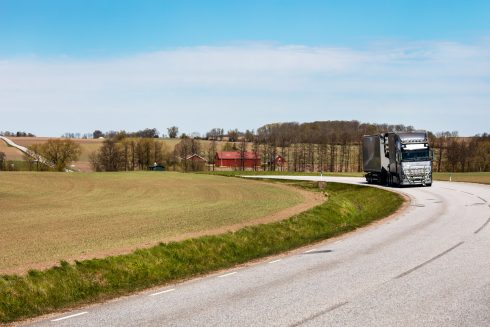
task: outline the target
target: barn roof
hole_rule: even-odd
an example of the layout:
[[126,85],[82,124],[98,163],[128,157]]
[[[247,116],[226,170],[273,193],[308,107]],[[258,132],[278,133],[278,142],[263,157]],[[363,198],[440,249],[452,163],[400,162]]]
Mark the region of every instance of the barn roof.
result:
[[[239,151],[220,151],[216,153],[218,159],[232,159],[240,160],[241,156]],[[245,151],[244,154],[243,158],[246,159],[260,159],[260,156],[256,155],[257,154],[251,151]]]

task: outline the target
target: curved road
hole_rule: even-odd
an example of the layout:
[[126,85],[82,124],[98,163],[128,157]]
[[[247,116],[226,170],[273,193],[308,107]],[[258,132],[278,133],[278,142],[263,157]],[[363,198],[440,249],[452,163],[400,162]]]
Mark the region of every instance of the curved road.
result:
[[[490,326],[490,186],[461,183],[435,182],[431,188],[412,188],[394,189],[411,197],[410,206],[398,216],[381,224],[377,224],[352,234],[268,260],[186,282],[148,291],[113,301],[43,318],[31,324],[41,326],[486,326]],[[332,178],[323,180],[353,183],[363,183],[360,178]],[[319,177],[283,177],[297,179],[319,179]]]

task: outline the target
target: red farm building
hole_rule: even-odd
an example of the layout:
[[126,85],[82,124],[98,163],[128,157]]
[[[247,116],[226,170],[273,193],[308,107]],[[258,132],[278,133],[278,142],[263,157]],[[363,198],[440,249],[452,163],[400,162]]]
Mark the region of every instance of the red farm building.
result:
[[256,153],[249,151],[244,152],[242,157],[240,151],[222,151],[216,153],[215,158],[215,165],[218,167],[241,168],[239,167],[250,168],[259,167],[261,164],[261,158]]

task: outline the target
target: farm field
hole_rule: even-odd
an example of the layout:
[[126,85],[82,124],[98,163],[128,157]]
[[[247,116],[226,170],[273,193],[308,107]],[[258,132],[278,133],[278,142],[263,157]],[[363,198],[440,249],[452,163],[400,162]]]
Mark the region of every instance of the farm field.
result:
[[23,155],[21,151],[13,147],[8,146],[3,140],[0,140],[0,152],[6,153],[5,154],[8,160],[23,160]]
[[45,268],[64,260],[82,259],[129,252],[135,248],[146,247],[165,241],[178,240],[209,233],[214,234],[237,229],[248,224],[265,222],[269,219],[282,219],[307,209],[304,203],[309,201],[309,207],[323,202],[323,198],[308,199],[309,192],[293,188],[268,183],[216,176],[174,173],[135,172],[131,173],[84,173],[68,174],[62,173],[0,172],[0,244],[1,252],[0,273],[23,273],[32,268]]
[[[103,140],[99,139],[71,139],[77,143],[81,146],[81,153],[80,157],[78,161],[73,162],[73,165],[79,170],[83,172],[87,172],[92,170],[89,160],[89,155],[93,152],[99,149],[102,144]],[[9,137],[12,141],[20,145],[27,147],[34,144],[41,144],[46,142],[50,137]],[[19,158],[15,157],[10,157],[7,153],[7,158],[10,160],[22,160],[22,155],[19,150]]]

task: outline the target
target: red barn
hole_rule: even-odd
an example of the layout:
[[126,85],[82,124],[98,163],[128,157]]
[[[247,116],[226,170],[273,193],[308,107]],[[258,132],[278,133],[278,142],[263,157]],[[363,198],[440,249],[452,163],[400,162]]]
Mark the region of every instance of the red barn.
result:
[[215,164],[217,167],[221,167],[240,168],[243,164],[243,167],[248,168],[252,168],[257,167],[261,165],[261,159],[256,153],[249,151],[244,152],[242,158],[240,151],[222,151],[216,153],[215,158]]

